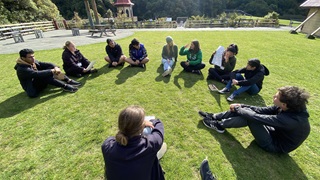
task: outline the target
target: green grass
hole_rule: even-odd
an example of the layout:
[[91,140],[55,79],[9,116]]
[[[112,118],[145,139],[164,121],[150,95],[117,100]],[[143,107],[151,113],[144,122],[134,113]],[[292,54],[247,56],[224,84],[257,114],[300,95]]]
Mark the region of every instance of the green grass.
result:
[[[151,60],[145,69],[128,67],[109,69],[103,59],[105,55],[105,43],[95,44],[77,47],[88,59],[97,61],[98,74],[78,79],[85,85],[78,92],[71,94],[54,87],[48,88],[39,98],[29,99],[21,88],[13,67],[18,54],[0,55],[2,65],[0,69],[2,73],[0,101],[0,179],[102,179],[104,163],[100,147],[105,138],[117,133],[117,117],[120,110],[129,105],[136,104],[144,107],[148,115],[154,115],[163,121],[165,128],[165,139],[169,149],[161,161],[167,179],[199,179],[199,165],[207,155],[213,173],[220,179],[320,179],[319,130],[320,132],[319,118],[319,73],[318,60],[320,44],[318,40],[309,40],[301,34],[293,35],[287,32],[233,31],[219,32],[137,32],[132,36],[116,41],[123,46],[124,53],[128,55],[127,47],[132,38],[136,37],[146,46]],[[245,66],[248,59],[258,57],[269,69],[271,74],[265,78],[263,90],[257,96],[242,95],[234,102],[263,106],[272,104],[272,98],[277,88],[286,85],[293,85],[305,88],[311,95],[308,108],[312,130],[307,140],[296,150],[287,155],[277,155],[266,153],[255,144],[248,128],[230,129],[223,135],[204,127],[196,111],[201,110],[213,112],[227,110],[229,106],[225,96],[208,91],[206,78],[209,66],[208,59],[213,50],[219,45],[227,46],[231,43],[237,43],[239,47],[237,68]],[[195,39],[200,41],[204,61],[207,65],[202,76],[181,72],[182,68],[177,64],[170,79],[161,77],[160,54],[167,35],[171,35],[180,47]],[[36,59],[53,62],[62,66],[61,49],[55,49],[35,52]],[[179,56],[178,63],[186,58]],[[224,86],[218,84],[219,89]]]

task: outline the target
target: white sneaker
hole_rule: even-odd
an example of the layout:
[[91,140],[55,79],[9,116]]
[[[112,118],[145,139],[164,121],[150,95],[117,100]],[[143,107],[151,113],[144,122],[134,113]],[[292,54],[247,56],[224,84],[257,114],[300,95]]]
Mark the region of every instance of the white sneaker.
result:
[[168,75],[172,72],[172,69],[170,68],[165,71],[164,72],[162,75],[164,77]]
[[161,148],[157,153],[157,158],[160,160],[166,152],[167,150],[167,145],[164,141]]

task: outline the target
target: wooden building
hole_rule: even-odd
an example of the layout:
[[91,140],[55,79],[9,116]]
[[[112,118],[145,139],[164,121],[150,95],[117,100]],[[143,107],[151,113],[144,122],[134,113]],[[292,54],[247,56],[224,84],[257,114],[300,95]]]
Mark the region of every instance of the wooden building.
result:
[[320,0],[308,0],[306,1],[299,6],[302,8],[308,8],[309,10],[308,16],[307,17],[303,24],[301,24],[301,32],[306,34],[315,36],[320,37]]

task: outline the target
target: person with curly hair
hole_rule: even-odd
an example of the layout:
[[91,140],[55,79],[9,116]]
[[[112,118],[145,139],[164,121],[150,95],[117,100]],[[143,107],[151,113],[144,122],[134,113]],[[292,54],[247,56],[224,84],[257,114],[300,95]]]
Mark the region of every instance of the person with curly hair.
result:
[[274,106],[260,107],[242,104],[230,104],[230,110],[216,114],[199,111],[199,115],[203,118],[204,125],[215,130],[219,133],[224,133],[226,128],[239,128],[248,126],[255,140],[260,147],[268,152],[279,153],[288,153],[299,147],[306,139],[310,133],[309,114],[306,105],[308,103],[309,93],[299,87],[291,86],[285,86],[278,89],[278,92],[273,97]]

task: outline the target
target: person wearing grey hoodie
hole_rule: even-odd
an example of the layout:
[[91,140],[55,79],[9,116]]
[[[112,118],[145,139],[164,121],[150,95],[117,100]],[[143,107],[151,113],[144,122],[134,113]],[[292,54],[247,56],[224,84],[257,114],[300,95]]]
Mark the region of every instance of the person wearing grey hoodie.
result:
[[31,49],[22,49],[19,53],[20,57],[17,59],[16,64],[14,68],[16,70],[17,76],[19,80],[22,87],[29,97],[37,97],[41,91],[45,89],[48,84],[58,87],[61,87],[65,91],[71,92],[75,92],[79,89],[76,88],[81,85],[81,83],[73,80],[68,77],[62,73],[59,67],[51,63],[36,61],[34,55],[34,51]]

